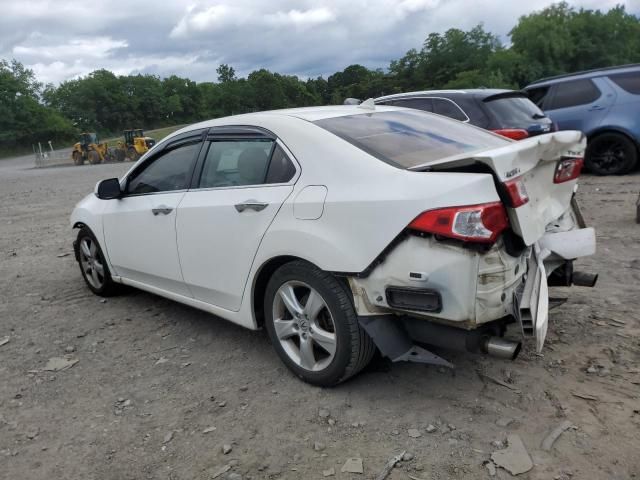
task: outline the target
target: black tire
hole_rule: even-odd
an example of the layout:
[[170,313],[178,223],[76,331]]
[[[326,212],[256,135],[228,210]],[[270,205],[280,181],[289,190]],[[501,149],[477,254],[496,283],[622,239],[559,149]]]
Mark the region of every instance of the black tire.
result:
[[122,162],[124,161],[126,157],[124,149],[119,148],[115,148],[114,151],[115,160],[118,162]]
[[100,155],[97,151],[93,150],[92,150],[88,152],[88,159],[90,164],[97,164],[101,163],[101,159]]
[[[91,291],[95,294],[104,297],[109,297],[118,294],[121,290],[121,286],[113,281],[101,247],[93,234],[86,226],[80,229],[77,237],[78,261],[79,266],[83,279]],[[96,257],[104,269],[104,274],[100,276],[103,280],[102,284],[98,287],[92,284],[88,277],[89,273],[83,266],[83,261],[82,242],[86,239],[95,245],[96,251]]]
[[[367,366],[375,352],[375,344],[360,325],[353,305],[352,296],[347,287],[333,276],[304,261],[294,261],[279,268],[270,279],[265,292],[264,307],[266,328],[274,348],[287,367],[301,379],[311,384],[325,387],[333,386],[350,378]],[[289,357],[276,334],[273,315],[275,298],[280,287],[291,281],[304,283],[319,293],[330,313],[335,330],[336,345],[334,358],[322,370],[312,371],[301,367]]]
[[84,163],[84,159],[81,153],[77,151],[74,151],[72,155],[73,160],[75,165],[83,165]]
[[135,162],[136,161],[140,158],[140,156],[137,151],[134,147],[129,147],[127,151],[127,158],[131,161]]
[[586,152],[585,161],[585,165],[588,170],[597,175],[619,175],[628,173],[636,167],[638,159],[638,152],[635,143],[624,135],[619,133],[609,132],[598,135],[590,140]]

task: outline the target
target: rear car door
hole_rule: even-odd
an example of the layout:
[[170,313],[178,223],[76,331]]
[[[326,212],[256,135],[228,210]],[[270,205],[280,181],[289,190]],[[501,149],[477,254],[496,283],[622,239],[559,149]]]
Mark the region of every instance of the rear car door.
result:
[[276,138],[258,129],[245,128],[238,130],[214,130],[210,134],[202,151],[196,172],[193,188],[187,192],[178,209],[177,224],[177,242],[184,279],[194,297],[199,300],[232,311],[239,311],[250,268],[263,236],[283,203],[293,190],[300,169]]
[[116,274],[125,278],[181,295],[190,296],[182,278],[177,249],[175,227],[177,207],[188,189],[202,143],[204,131],[197,131],[179,137],[167,144],[163,149],[147,159],[127,176],[124,187],[124,196],[120,199],[107,202],[103,216],[105,243],[110,262]]
[[615,93],[612,88],[600,79],[578,79],[561,82],[553,85],[549,94],[542,104],[543,111],[557,124],[559,130],[577,130],[588,133],[595,129],[602,121],[615,100]]

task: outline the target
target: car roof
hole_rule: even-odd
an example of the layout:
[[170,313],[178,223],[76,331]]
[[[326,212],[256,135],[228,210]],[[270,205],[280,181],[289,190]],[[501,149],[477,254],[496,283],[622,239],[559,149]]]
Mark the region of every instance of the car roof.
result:
[[363,114],[370,114],[376,112],[408,110],[406,108],[378,105],[373,108],[367,108],[361,105],[338,105],[336,106],[325,106],[305,107],[284,109],[256,112],[224,117],[205,121],[197,124],[199,128],[224,124],[229,120],[233,118],[235,124],[240,119],[249,121],[252,119],[258,119],[265,116],[293,117],[312,122],[323,119],[343,116]]
[[424,96],[445,95],[457,94],[458,95],[468,95],[480,98],[484,98],[495,95],[509,92],[520,93],[519,91],[506,89],[484,88],[472,88],[474,89],[425,90],[401,93],[388,95],[376,98],[376,102],[394,99],[420,97]]
[[611,74],[632,72],[640,70],[640,64],[627,64],[629,65],[624,65],[588,70],[566,74],[543,78],[535,81],[528,85],[525,89],[553,84],[564,81],[597,77]]

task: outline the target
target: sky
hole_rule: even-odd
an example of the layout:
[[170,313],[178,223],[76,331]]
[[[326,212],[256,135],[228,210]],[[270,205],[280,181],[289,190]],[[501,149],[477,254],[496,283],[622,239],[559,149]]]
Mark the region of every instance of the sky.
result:
[[[332,0],[97,0],[0,0],[0,59],[16,59],[32,69],[41,82],[55,84],[104,68],[119,74],[152,74],[162,76],[178,75],[198,81],[217,81],[216,67],[223,63],[230,64],[241,77],[260,68],[304,78],[331,74],[355,63],[372,68],[384,68],[411,48],[420,48],[428,33],[445,31],[450,28],[469,29],[480,23],[508,44],[508,33],[520,16],[545,7],[553,2],[546,0],[511,1],[507,0]],[[629,12],[640,14],[640,0],[569,0],[570,5],[605,10],[623,3]]]

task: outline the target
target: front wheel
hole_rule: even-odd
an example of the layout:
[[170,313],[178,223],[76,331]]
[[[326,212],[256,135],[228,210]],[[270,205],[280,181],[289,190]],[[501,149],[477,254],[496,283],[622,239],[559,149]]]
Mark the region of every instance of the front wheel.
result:
[[360,326],[348,289],[332,275],[322,271],[307,262],[296,261],[284,265],[277,270],[269,281],[265,294],[264,305],[266,328],[276,351],[287,367],[306,382],[321,386],[333,386],[355,375],[369,363],[375,351],[375,347],[371,339]]
[[96,294],[102,296],[111,296],[118,293],[119,287],[112,279],[102,251],[100,246],[92,233],[88,228],[84,227],[80,231],[77,238],[78,261],[83,278],[91,291]]
[[587,149],[585,159],[585,167],[596,175],[618,175],[628,173],[636,167],[638,153],[636,147],[630,139],[620,133],[602,133],[590,140]]

